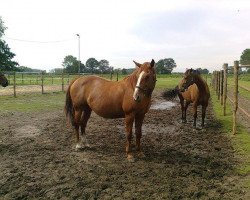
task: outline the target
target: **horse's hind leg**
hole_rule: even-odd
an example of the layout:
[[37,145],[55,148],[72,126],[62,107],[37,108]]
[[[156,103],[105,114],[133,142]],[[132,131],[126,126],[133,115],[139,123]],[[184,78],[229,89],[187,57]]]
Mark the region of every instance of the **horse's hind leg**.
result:
[[83,113],[81,121],[81,138],[84,145],[85,143],[85,146],[89,147],[89,144],[87,140],[85,131],[87,123],[91,115],[92,110],[91,109],[89,106],[86,106],[83,111]]
[[76,139],[76,148],[77,150],[82,148],[80,141],[79,132],[79,128],[81,121],[82,110],[78,109],[75,109],[74,114],[74,124]]
[[202,121],[201,126],[204,127],[204,122],[206,111],[207,105],[202,105]]

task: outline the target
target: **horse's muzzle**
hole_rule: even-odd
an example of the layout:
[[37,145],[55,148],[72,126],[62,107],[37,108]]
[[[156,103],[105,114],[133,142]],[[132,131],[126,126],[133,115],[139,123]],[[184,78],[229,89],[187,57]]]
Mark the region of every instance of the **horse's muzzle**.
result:
[[3,87],[7,87],[8,86],[8,82],[6,82],[2,84]]
[[139,102],[140,102],[140,98],[138,94],[136,97],[133,97],[134,101]]

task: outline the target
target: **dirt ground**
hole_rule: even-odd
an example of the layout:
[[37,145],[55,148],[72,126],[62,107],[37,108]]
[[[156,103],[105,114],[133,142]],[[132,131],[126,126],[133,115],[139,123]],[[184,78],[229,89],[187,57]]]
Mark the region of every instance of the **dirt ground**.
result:
[[[229,137],[220,131],[221,126],[213,117],[211,105],[209,107],[206,122],[206,128],[202,130],[193,130],[192,125],[192,116],[188,115],[188,124],[180,124],[180,112],[179,103],[170,110],[165,109],[161,110],[151,109],[146,116],[143,128],[142,147],[146,156],[145,158],[137,158],[133,164],[126,161],[125,150],[124,123],[123,119],[110,120],[102,118],[92,113],[87,129],[87,137],[91,147],[79,152],[75,152],[75,138],[71,127],[67,126],[62,109],[55,111],[46,111],[30,114],[18,112],[4,113],[0,114],[0,155],[1,159],[0,166],[0,199],[123,199],[248,199],[245,188],[237,184],[240,177],[235,171],[235,167],[238,162],[234,155],[234,151]],[[165,101],[160,98],[160,93],[156,92],[153,99],[154,105]]]

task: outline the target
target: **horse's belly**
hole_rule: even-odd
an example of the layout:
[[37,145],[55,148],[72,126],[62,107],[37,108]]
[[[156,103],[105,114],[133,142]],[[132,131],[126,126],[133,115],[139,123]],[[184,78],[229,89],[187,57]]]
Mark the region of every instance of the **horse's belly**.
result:
[[111,112],[105,111],[105,113],[102,109],[101,111],[99,110],[93,109],[94,112],[98,115],[104,118],[108,118],[112,119],[117,118],[124,118],[125,116],[124,112]]
[[96,103],[89,104],[89,105],[92,110],[98,115],[105,118],[121,118],[125,117],[125,116],[124,112],[120,106],[110,104]]

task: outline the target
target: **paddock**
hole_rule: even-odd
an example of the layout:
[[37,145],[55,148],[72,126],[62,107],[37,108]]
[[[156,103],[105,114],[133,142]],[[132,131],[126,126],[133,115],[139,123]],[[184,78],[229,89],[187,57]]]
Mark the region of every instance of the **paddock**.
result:
[[[46,94],[38,96],[36,100],[45,95],[43,100],[57,98],[57,105],[45,107],[51,102],[44,103],[44,107],[38,107],[31,111],[25,112],[16,110],[1,112],[1,119],[0,124],[1,130],[0,151],[1,157],[0,172],[0,198],[11,199],[37,199],[42,197],[46,199],[210,199],[238,199],[248,197],[247,186],[242,184],[243,177],[235,170],[240,162],[240,155],[235,156],[233,145],[229,135],[221,130],[222,124],[214,117],[212,103],[209,104],[206,122],[206,128],[202,130],[193,129],[191,110],[188,110],[187,124],[180,123],[181,110],[178,102],[166,103],[161,97],[162,90],[156,89],[153,94],[152,109],[147,113],[143,127],[142,147],[146,158],[137,158],[133,164],[126,161],[125,148],[124,123],[123,119],[107,120],[98,116],[93,113],[86,131],[91,147],[77,152],[74,148],[74,137],[72,129],[67,124],[62,109],[64,102],[64,93]],[[35,98],[33,93],[32,98],[24,97],[22,103],[32,104]],[[200,123],[201,115],[199,107],[198,114],[198,124]],[[172,105],[168,107],[154,106],[165,104]]]

